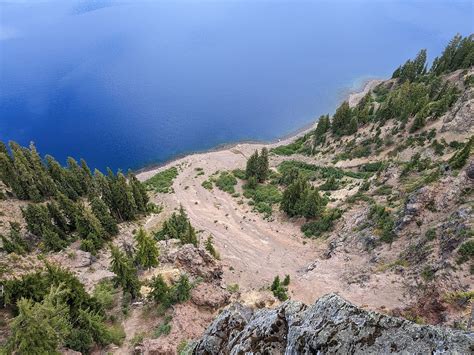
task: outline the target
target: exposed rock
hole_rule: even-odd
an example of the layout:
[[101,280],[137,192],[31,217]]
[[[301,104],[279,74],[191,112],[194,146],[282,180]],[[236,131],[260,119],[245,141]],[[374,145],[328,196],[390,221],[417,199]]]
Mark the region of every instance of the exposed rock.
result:
[[443,125],[441,128],[441,132],[452,131],[458,133],[464,133],[469,131],[474,125],[474,116],[472,113],[474,110],[474,91],[471,87],[471,89],[466,90],[454,105],[452,109],[447,112],[443,119]]
[[175,348],[170,344],[165,343],[159,339],[152,339],[144,341],[144,343],[135,347],[134,352],[136,354],[159,355],[173,355],[176,353]]
[[466,174],[469,179],[474,180],[474,161],[471,161],[467,167],[466,170]]
[[245,353],[288,354],[323,354],[327,353],[354,354],[415,353],[419,354],[432,353],[472,353],[474,349],[474,336],[465,332],[432,326],[421,325],[402,319],[360,309],[335,294],[330,294],[321,298],[313,305],[308,307],[298,302],[288,301],[277,308],[253,311],[239,304],[233,305],[219,315],[198,342],[194,350],[194,354],[241,354]]
[[406,226],[414,219],[429,202],[433,200],[433,193],[426,187],[422,187],[409,196],[406,202],[403,210],[399,218],[395,224],[395,231],[398,232],[402,230]]
[[230,293],[216,285],[205,283],[201,283],[192,290],[191,301],[198,306],[214,309],[220,308],[228,303],[230,298]]
[[443,223],[439,226],[440,244],[440,256],[445,257],[458,247],[465,239],[468,233],[470,228],[468,224],[472,214],[472,211],[470,207],[465,208],[461,208],[455,212]]
[[214,282],[220,284],[223,273],[222,267],[207,251],[202,248],[198,248],[191,244],[187,244],[176,251],[171,253],[167,257],[168,261],[183,269],[190,274],[197,277],[201,277],[208,281]]

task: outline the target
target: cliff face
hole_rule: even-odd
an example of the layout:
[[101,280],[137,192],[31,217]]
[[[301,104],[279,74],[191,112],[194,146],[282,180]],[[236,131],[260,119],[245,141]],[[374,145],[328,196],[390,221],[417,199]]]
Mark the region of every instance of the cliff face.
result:
[[286,354],[321,354],[330,353],[347,354],[351,353],[362,354],[373,354],[394,353],[427,354],[455,353],[466,354],[474,352],[474,335],[450,329],[416,324],[406,320],[364,310],[353,305],[334,293],[320,298],[312,307],[293,301],[286,302],[276,309],[253,310],[240,304],[234,304],[222,312],[209,327],[194,349],[194,354],[241,354],[245,353]]

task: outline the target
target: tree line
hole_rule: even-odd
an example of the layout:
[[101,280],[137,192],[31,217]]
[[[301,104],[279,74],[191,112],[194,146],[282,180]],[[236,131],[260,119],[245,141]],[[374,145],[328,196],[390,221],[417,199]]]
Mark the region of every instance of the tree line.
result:
[[[10,194],[19,199],[33,201],[22,212],[27,224],[27,229],[32,236],[40,239],[40,245],[43,249],[57,251],[62,249],[77,239],[81,239],[81,249],[95,253],[105,242],[118,233],[117,223],[132,220],[148,212],[152,208],[145,186],[130,172],[126,176],[120,171],[115,175],[109,168],[106,176],[96,169],[93,174],[83,159],[79,165],[73,158],[68,158],[66,167],[62,167],[51,155],[42,160],[33,143],[29,148],[23,147],[14,142],[9,142],[10,151],[0,141],[0,178]],[[13,250],[21,253],[26,247],[18,238],[16,231],[12,231],[9,236],[1,236],[6,251]],[[30,242],[35,238],[29,238]]]
[[460,69],[466,69],[474,66],[474,35],[463,37],[458,33],[448,44],[440,56],[434,59],[430,69],[427,68],[427,54],[425,49],[421,50],[414,58],[408,60],[394,71],[392,78],[398,80],[393,86],[381,84],[362,98],[356,106],[351,108],[346,100],[337,109],[330,120],[329,115],[321,116],[315,129],[312,134],[313,138],[312,144],[314,148],[325,143],[326,135],[329,131],[336,136],[352,135],[357,132],[359,128],[370,122],[376,122],[382,125],[389,119],[395,119],[401,122],[403,130],[409,118],[414,118],[409,129],[410,133],[414,133],[425,125],[428,118],[438,118],[448,110],[457,100],[459,93],[455,86],[442,79],[441,75]]

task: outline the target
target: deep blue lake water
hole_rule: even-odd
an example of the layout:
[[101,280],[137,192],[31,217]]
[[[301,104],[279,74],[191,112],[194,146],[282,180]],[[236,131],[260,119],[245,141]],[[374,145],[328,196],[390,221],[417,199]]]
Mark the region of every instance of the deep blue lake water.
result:
[[335,109],[344,93],[366,77],[388,77],[398,65],[416,54],[419,49],[427,47],[430,58],[440,53],[449,39],[457,32],[466,35],[473,32],[474,17],[472,1],[282,1],[137,1],[129,2],[101,1],[73,1],[43,2],[25,1],[0,2],[0,140],[17,140],[24,145],[33,140],[41,152],[51,154],[63,162],[68,155],[78,158],[84,157],[92,167],[137,168],[147,164],[161,162],[182,153],[211,148],[219,144],[245,140],[271,140],[286,134]]

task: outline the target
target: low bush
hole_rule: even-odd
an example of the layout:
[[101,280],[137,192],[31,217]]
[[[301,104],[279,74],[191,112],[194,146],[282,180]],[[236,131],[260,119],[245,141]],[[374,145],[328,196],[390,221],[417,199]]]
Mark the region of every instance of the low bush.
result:
[[215,183],[218,188],[223,191],[227,192],[231,194],[235,193],[235,188],[234,188],[237,183],[237,180],[235,176],[228,172],[221,172],[219,176],[216,180]]
[[171,187],[175,178],[178,176],[178,171],[176,167],[172,167],[168,169],[160,172],[156,174],[151,178],[144,182],[147,188],[159,193],[169,193],[173,191]]

